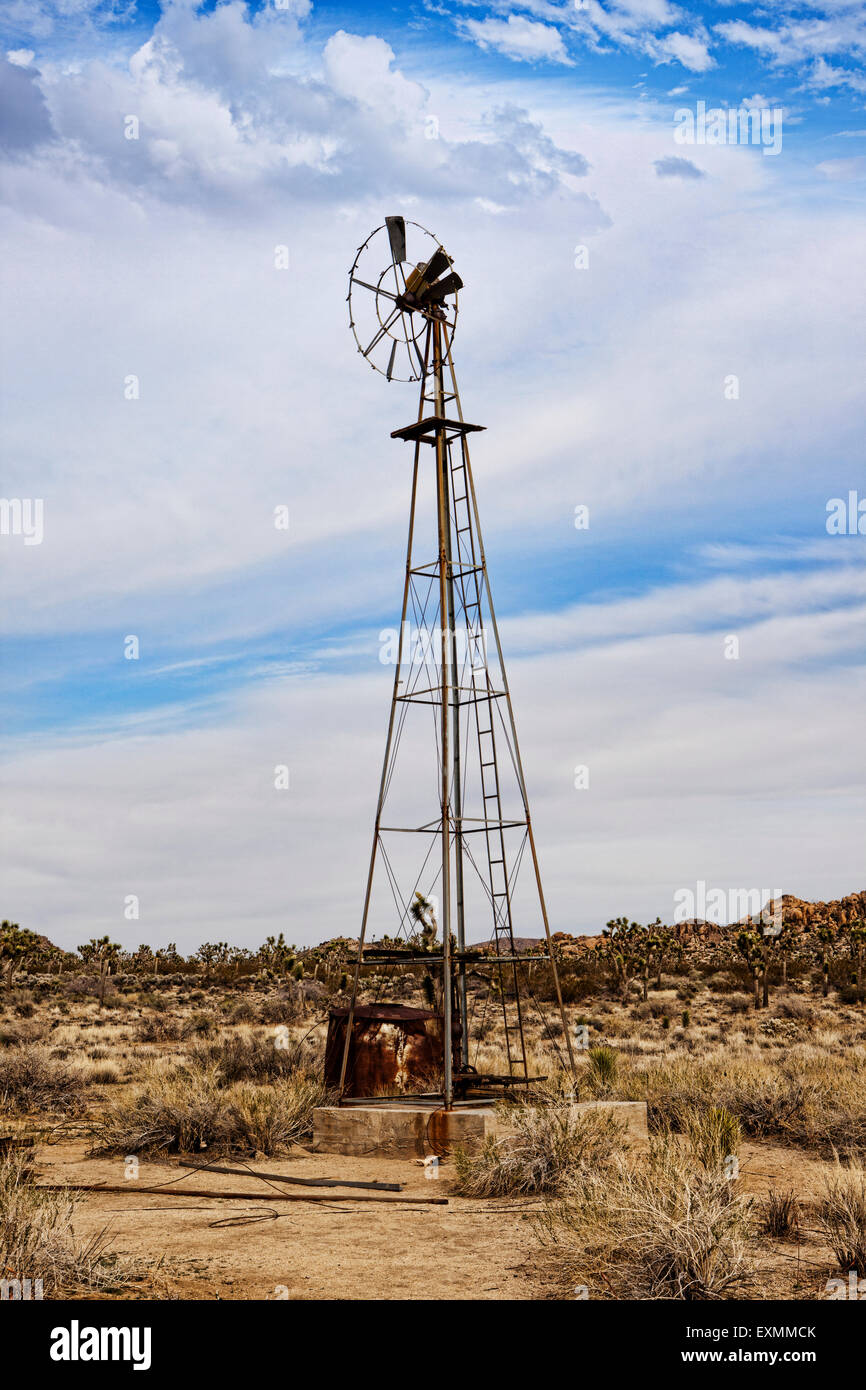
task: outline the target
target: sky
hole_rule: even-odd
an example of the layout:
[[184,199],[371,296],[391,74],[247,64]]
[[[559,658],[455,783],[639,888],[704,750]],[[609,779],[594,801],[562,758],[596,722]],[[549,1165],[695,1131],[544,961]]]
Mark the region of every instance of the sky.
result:
[[[252,948],[279,930],[299,945],[358,931],[393,672],[380,658],[380,633],[399,619],[410,477],[406,446],[389,435],[416,415],[416,388],[371,373],[347,328],[347,274],[358,247],[392,213],[434,229],[464,280],[454,354],[466,417],[486,426],[471,452],[552,930],[597,932],[611,916],[672,920],[678,892],[698,885],[829,899],[863,888],[866,475],[864,464],[866,10],[846,0],[685,5],[659,0],[310,4],[9,0],[0,5],[3,244],[2,499],[31,500],[29,535],[7,506],[2,529],[2,915],[70,947],[105,932],[124,946],[227,940]],[[757,112],[756,141],[720,138],[707,112]]]

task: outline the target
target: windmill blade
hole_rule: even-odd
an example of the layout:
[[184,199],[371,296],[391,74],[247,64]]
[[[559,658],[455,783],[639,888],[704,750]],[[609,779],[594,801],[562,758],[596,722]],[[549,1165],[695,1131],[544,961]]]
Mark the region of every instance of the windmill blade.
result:
[[422,297],[426,287],[432,284],[442,272],[450,267],[452,263],[451,259],[444,250],[440,247],[426,264],[420,263],[412,270],[406,281],[406,289]]
[[396,266],[406,260],[406,236],[405,221],[402,216],[385,217],[393,262]]
[[444,248],[439,247],[425,267],[423,273],[423,278],[426,283],[430,284],[452,266],[452,258],[445,252]]
[[389,382],[392,378],[393,368],[398,344],[398,340],[396,338],[393,343],[388,364],[386,371],[386,378]]
[[456,273],[452,273],[436,283],[424,289],[420,296],[423,303],[439,303],[448,295],[457,291],[463,287],[463,281]]

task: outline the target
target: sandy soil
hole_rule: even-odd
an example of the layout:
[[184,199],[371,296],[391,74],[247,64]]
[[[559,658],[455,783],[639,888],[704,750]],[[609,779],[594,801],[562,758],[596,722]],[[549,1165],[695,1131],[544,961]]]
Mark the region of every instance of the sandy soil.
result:
[[[76,1233],[86,1239],[108,1226],[116,1253],[164,1261],[153,1283],[125,1296],[215,1300],[337,1300],[539,1300],[572,1298],[571,1279],[554,1252],[540,1245],[531,1219],[541,1204],[531,1200],[477,1201],[451,1195],[448,1164],[442,1165],[440,1181],[426,1181],[421,1168],[409,1159],[316,1155],[297,1148],[289,1158],[263,1160],[252,1167],[288,1175],[401,1182],[404,1196],[449,1196],[447,1207],[352,1202],[347,1189],[325,1202],[269,1202],[273,1190],[254,1177],[192,1174],[174,1162],[141,1161],[138,1180],[125,1178],[123,1160],[88,1158],[83,1140],[42,1147],[39,1154],[39,1181],[127,1184],[129,1193],[88,1195],[76,1217]],[[742,1189],[761,1200],[771,1188],[796,1190],[802,1204],[800,1240],[762,1240],[759,1282],[751,1297],[821,1299],[834,1262],[809,1218],[822,1167],[821,1159],[769,1142],[744,1142],[740,1153]],[[218,1192],[250,1192],[262,1198],[256,1202],[159,1196],[137,1192],[138,1187],[159,1184],[181,1193],[188,1187]],[[213,1222],[277,1212],[278,1218],[220,1227]],[[225,1166],[242,1166],[242,1160],[216,1159]]]
[[[39,1182],[128,1183],[129,1193],[88,1195],[76,1217],[76,1233],[87,1238],[109,1225],[117,1253],[166,1260],[162,1272],[167,1296],[188,1299],[534,1299],[550,1297],[556,1271],[538,1265],[530,1215],[537,1205],[530,1201],[490,1202],[450,1197],[448,1206],[413,1207],[395,1204],[351,1203],[348,1191],[326,1202],[268,1203],[273,1190],[254,1178],[196,1174],[181,1181],[182,1171],[175,1162],[141,1161],[138,1181],[125,1179],[122,1159],[87,1159],[85,1142],[63,1142],[39,1150]],[[258,1169],[304,1177],[322,1176],[403,1183],[406,1196],[449,1196],[446,1165],[440,1181],[429,1181],[412,1161],[310,1154],[297,1148],[288,1159],[268,1159],[254,1165]],[[170,1182],[172,1190],[247,1191],[261,1196],[261,1202],[172,1198],[136,1193],[136,1187]],[[278,1218],[241,1226],[213,1227],[214,1221],[278,1211]],[[221,1159],[223,1166],[243,1166],[235,1160]]]

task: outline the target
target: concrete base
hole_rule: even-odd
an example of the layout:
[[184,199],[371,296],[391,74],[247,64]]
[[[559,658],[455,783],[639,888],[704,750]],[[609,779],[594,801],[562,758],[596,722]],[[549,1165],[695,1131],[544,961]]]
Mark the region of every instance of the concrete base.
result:
[[[485,1106],[459,1108],[449,1112],[432,1105],[408,1106],[351,1105],[343,1107],[320,1107],[314,1111],[312,1148],[318,1152],[350,1155],[404,1158],[446,1153],[458,1146],[469,1149],[479,1147],[487,1136],[497,1137],[505,1131],[493,1107]],[[575,1112],[604,1111],[610,1113],[623,1125],[626,1143],[631,1147],[648,1146],[647,1107],[643,1101],[604,1101],[579,1102],[574,1106]]]
[[468,1148],[480,1146],[486,1136],[498,1132],[493,1107],[461,1108],[447,1112],[436,1106],[365,1106],[353,1105],[342,1107],[320,1107],[314,1111],[312,1148],[319,1152],[350,1155],[404,1158],[444,1153],[458,1146]]

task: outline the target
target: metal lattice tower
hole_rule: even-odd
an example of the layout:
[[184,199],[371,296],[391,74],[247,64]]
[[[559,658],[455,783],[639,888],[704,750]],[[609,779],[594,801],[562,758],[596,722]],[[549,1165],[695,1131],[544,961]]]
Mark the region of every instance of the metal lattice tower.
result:
[[[515,922],[527,920],[527,877],[529,904],[547,942],[542,960],[550,962],[570,1068],[574,1060],[550,933],[512,707],[488,576],[467,440],[482,427],[464,421],[452,356],[460,279],[440,243],[416,223],[408,224],[425,257],[411,264],[406,255],[407,223],[393,216],[362,244],[350,273],[350,322],[361,354],[389,379],[421,382],[417,420],[391,434],[413,447],[408,543],[400,627],[394,643],[395,675],[340,1078],[342,1098],[362,965],[422,962],[442,971],[444,1082],[441,1098],[449,1109],[457,1096],[495,1086],[530,1086],[524,1018],[532,958],[521,954],[515,941]],[[488,972],[488,995],[502,1014],[508,1075],[479,1075],[471,1060],[467,975]],[[441,952],[412,952],[412,903],[419,892],[438,902],[436,920],[442,936]],[[382,948],[367,943],[381,920],[375,897],[377,877],[383,879],[397,917],[396,932]],[[424,721],[420,757],[406,754],[409,721],[420,714]],[[385,270],[371,274],[366,267],[388,237]],[[421,844],[421,850],[404,853],[405,872],[398,870],[394,846],[408,842]],[[430,783],[419,780],[425,752],[435,756]],[[469,948],[482,931],[488,939],[488,955]],[[398,791],[400,768],[408,763],[408,794]],[[369,309],[369,330],[360,320]]]

